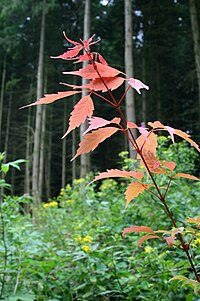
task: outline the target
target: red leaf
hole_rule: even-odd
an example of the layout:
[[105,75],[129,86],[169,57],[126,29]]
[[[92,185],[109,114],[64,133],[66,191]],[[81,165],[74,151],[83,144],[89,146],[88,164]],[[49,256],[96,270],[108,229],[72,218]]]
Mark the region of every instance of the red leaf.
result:
[[92,182],[102,179],[107,178],[113,177],[132,178],[142,179],[144,175],[143,174],[142,172],[129,171],[114,169],[110,169],[112,170],[107,170],[106,172],[102,172],[97,176],[95,176],[94,180]]
[[[107,90],[107,88],[111,90],[117,89],[117,88],[123,84],[124,80],[124,78],[117,76],[119,77],[102,77],[102,79],[98,78],[95,79],[90,81],[89,83],[84,86],[81,87],[83,88],[87,88],[91,90],[98,91],[106,92]],[[102,81],[103,78],[104,84]],[[106,83],[106,87],[105,85]]]
[[[92,64],[87,64],[85,68],[80,69],[76,71],[66,72],[62,72],[65,74],[78,75],[87,79],[92,79],[99,78],[99,76],[96,70]],[[120,73],[121,73],[120,71],[107,65],[104,65],[100,63],[96,62],[95,64],[97,68],[98,71],[102,77],[114,77]]]
[[145,226],[132,226],[128,228],[126,228],[124,229],[122,234],[123,238],[124,236],[125,238],[127,233],[140,232],[154,234],[156,233],[149,227]]
[[145,185],[139,182],[133,182],[129,184],[125,192],[126,202],[126,209],[127,207],[132,200],[140,194],[143,193],[144,190],[147,189],[147,185]]
[[113,127],[108,127],[104,128],[101,128],[94,131],[90,133],[85,135],[82,141],[80,142],[79,147],[76,154],[73,158],[72,160],[73,160],[80,155],[83,154],[87,153],[93,150],[102,142],[106,139],[108,138],[118,131],[120,129]]
[[139,80],[134,78],[130,78],[128,81],[129,85],[130,85],[140,94],[141,94],[140,89],[146,88],[144,89],[149,90],[149,86],[146,85]]
[[91,131],[98,128],[103,127],[107,125],[112,123],[119,124],[120,122],[120,118],[114,118],[110,121],[99,117],[94,117],[94,116],[90,118],[89,119],[89,125],[88,129],[82,134],[84,135],[90,131]]
[[109,65],[108,64],[106,61],[103,57],[101,57],[103,56],[98,53],[98,58],[101,64],[105,65]]
[[51,58],[58,58],[66,60],[69,59],[76,57],[83,48],[83,45],[79,44],[81,45],[78,45],[74,47],[72,48],[74,49],[69,50],[61,55],[57,56],[51,56]]
[[138,240],[138,244],[141,248],[143,242],[150,239],[161,238],[159,236],[155,235],[146,235],[142,237]]
[[47,104],[52,103],[57,100],[63,98],[79,93],[81,93],[81,91],[68,91],[64,92],[58,92],[54,94],[46,94],[46,95],[35,102],[25,106],[21,107],[21,109],[27,107],[40,104]]
[[90,96],[91,95],[86,95],[74,106],[74,110],[71,112],[71,116],[69,122],[69,127],[67,131],[62,138],[63,138],[70,132],[77,127],[79,127],[82,122],[83,124],[87,117],[91,117],[93,112],[94,108],[93,102]]
[[87,53],[82,55],[81,54],[78,58],[77,56],[78,61],[74,62],[77,63],[87,61],[89,60],[88,54]]
[[199,181],[200,181],[200,179],[192,175],[183,173],[179,173],[174,176],[175,177],[181,177],[194,180]]

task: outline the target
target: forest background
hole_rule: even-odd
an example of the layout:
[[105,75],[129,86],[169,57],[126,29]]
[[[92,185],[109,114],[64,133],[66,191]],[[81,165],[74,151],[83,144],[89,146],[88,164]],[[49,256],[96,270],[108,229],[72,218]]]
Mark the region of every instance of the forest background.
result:
[[[63,60],[55,60],[50,58],[66,51],[66,41],[63,36],[63,30],[73,41],[83,37],[84,6],[86,2],[78,0],[65,1],[57,0],[46,0],[45,9],[42,1],[13,1],[0,0],[0,80],[1,84],[0,113],[0,150],[6,153],[5,161],[10,161],[18,159],[27,159],[26,163],[20,172],[13,169],[6,180],[12,184],[12,193],[19,195],[32,193],[32,171],[35,152],[34,153],[37,112],[36,107],[30,107],[22,110],[18,108],[35,101],[38,97],[38,84],[42,86],[43,94],[66,90],[59,82],[67,81],[76,84],[81,84],[78,78],[76,82],[68,75],[61,74],[74,69],[73,61],[66,64]],[[189,133],[196,142],[200,143],[200,104],[198,72],[200,56],[199,35],[199,22],[200,2],[193,0],[133,0],[132,5],[133,48],[134,76],[150,86],[147,97],[145,90],[140,97],[135,96],[136,123],[159,120],[164,124],[179,128]],[[70,162],[80,141],[80,134],[78,130],[73,134],[62,140],[61,138],[66,131],[68,118],[77,99],[75,96],[68,99],[60,100],[48,106],[41,106],[42,125],[40,127],[40,155],[38,160],[40,168],[38,175],[41,188],[41,195],[43,200],[58,195],[61,187],[82,175],[80,159]],[[95,0],[91,2],[90,15],[90,28],[91,36],[94,32],[97,38],[101,38],[101,42],[96,47],[96,51],[100,52],[112,67],[125,71],[124,55],[125,49],[124,1],[120,0],[103,1]],[[112,141],[105,142],[92,154],[90,169],[94,172],[116,167],[119,160],[118,154],[122,151],[127,149],[127,143],[117,135]],[[42,78],[39,83],[38,62],[42,42],[44,47],[44,64]],[[109,120],[113,117],[109,107],[105,104],[103,108],[96,103],[97,116],[99,110],[100,115]],[[191,10],[196,17],[196,24],[192,23]],[[114,92],[121,95],[122,90]],[[40,40],[42,31],[44,39]]]

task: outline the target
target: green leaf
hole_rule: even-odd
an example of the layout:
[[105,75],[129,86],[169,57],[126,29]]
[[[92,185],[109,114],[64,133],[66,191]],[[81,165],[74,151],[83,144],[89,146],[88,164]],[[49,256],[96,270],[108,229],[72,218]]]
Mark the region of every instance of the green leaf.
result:
[[5,163],[7,164],[2,164],[1,167],[2,172],[5,174],[9,171],[9,163]]
[[35,297],[35,295],[31,294],[22,294],[24,295],[19,294],[19,295],[10,296],[8,300],[9,301],[34,301]]

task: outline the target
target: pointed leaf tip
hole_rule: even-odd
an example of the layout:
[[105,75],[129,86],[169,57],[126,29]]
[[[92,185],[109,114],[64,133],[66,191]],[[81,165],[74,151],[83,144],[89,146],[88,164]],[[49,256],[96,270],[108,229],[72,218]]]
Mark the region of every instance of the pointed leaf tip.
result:
[[54,94],[46,94],[46,95],[35,102],[24,106],[19,109],[21,109],[31,106],[42,104],[47,104],[52,103],[59,99],[63,98],[68,97],[75,94],[82,92],[80,91],[67,91],[65,92],[58,92]]
[[64,134],[62,138],[63,138],[74,129],[77,127],[78,127],[83,123],[84,123],[87,117],[91,117],[94,110],[94,106],[92,98],[91,99],[90,95],[85,95],[87,96],[82,97],[80,101],[75,105],[73,111],[71,112],[71,116],[69,122],[69,127],[66,133]]
[[108,127],[104,128],[100,128],[91,132],[91,133],[86,134],[81,142],[80,141],[79,147],[76,154],[72,159],[71,161],[73,160],[80,155],[87,153],[96,149],[99,144],[111,136],[119,130],[119,128],[113,127]]

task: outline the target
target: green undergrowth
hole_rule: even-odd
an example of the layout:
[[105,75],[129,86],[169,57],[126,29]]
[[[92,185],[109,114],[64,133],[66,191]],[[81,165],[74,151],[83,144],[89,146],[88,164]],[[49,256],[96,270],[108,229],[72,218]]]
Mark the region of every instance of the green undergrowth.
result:
[[[141,235],[132,234],[122,239],[123,228],[133,225],[147,225],[153,229],[171,229],[170,223],[166,218],[162,207],[147,194],[137,197],[126,210],[124,194],[127,182],[108,179],[94,184],[89,184],[94,176],[89,175],[84,179],[78,179],[62,188],[58,196],[34,210],[34,217],[23,214],[24,203],[31,202],[27,196],[17,197],[5,196],[1,208],[0,276],[1,301],[62,301],[78,300],[82,301],[105,300],[131,301],[136,300],[158,300],[162,301],[173,300],[199,301],[200,297],[188,286],[183,287],[177,281],[169,281],[174,275],[181,275],[192,278],[192,273],[186,258],[178,249],[170,248],[166,244],[155,241],[144,242],[142,248],[136,243]],[[200,192],[200,184],[191,182],[188,186],[188,181],[182,179],[173,184],[168,196],[171,209],[178,218],[179,226],[185,226],[184,219],[198,215]],[[192,255],[199,271],[200,253],[200,236],[194,240],[192,247]],[[123,167],[129,169],[132,162],[126,158],[126,153],[122,153],[121,158]]]

